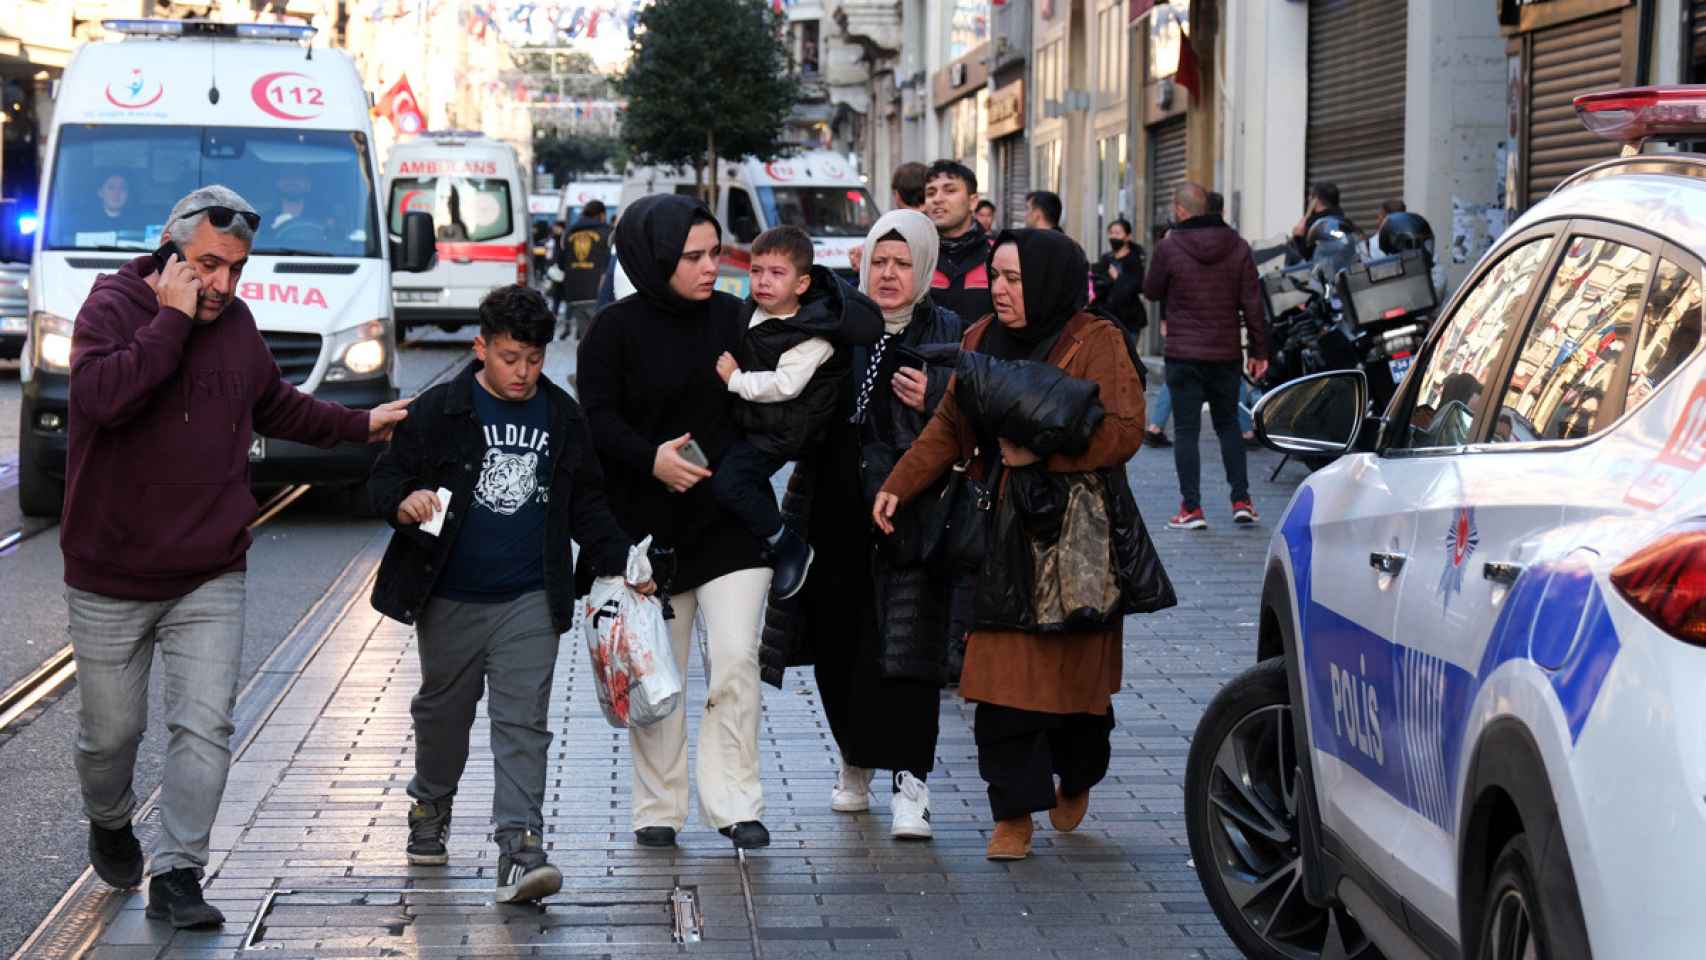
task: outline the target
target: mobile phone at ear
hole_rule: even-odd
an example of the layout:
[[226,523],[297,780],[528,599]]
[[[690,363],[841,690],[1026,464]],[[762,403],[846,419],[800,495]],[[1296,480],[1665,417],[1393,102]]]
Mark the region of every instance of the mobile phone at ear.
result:
[[708,469],[709,465],[708,459],[696,440],[690,439],[679,448],[679,452],[683,459],[701,468]]
[[155,262],[156,272],[163,271],[172,256],[176,255],[182,258],[181,252],[173,240],[167,239],[151,254]]

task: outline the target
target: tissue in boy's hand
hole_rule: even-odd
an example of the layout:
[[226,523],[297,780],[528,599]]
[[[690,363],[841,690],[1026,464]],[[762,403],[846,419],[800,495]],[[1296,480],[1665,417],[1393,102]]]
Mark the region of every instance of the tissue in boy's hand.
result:
[[452,492],[447,488],[441,487],[436,490],[436,496],[439,502],[439,507],[431,518],[419,526],[422,531],[433,536],[439,536],[448,512]]

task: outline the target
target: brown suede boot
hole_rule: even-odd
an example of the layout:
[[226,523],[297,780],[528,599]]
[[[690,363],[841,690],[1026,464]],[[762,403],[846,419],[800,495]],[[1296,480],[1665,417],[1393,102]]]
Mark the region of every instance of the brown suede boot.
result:
[[1089,796],[1089,790],[1073,797],[1065,796],[1057,786],[1056,806],[1048,812],[1052,826],[1059,832],[1071,832],[1079,826],[1087,813]]
[[1033,830],[1033,822],[1029,815],[997,821],[987,848],[986,859],[993,861],[1013,861],[1025,859],[1030,855]]

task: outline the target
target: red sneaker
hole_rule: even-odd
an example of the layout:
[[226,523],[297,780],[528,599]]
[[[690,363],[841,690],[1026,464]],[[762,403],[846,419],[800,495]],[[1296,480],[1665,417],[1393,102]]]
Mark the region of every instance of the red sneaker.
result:
[[1251,501],[1247,500],[1233,501],[1233,519],[1236,524],[1253,524],[1260,518]]
[[1179,513],[1169,520],[1168,525],[1170,529],[1187,530],[1205,529],[1208,525],[1201,507],[1186,509],[1182,504]]

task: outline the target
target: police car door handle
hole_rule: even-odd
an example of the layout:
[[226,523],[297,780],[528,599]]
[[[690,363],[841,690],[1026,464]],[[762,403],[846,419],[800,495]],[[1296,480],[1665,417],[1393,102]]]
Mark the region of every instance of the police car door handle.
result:
[[1524,565],[1520,564],[1504,562],[1488,562],[1483,565],[1483,575],[1486,580],[1508,586],[1514,584],[1520,576],[1524,569]]
[[1406,555],[1395,553],[1382,553],[1376,552],[1370,554],[1370,566],[1383,575],[1395,575],[1400,571],[1406,560]]

